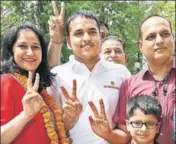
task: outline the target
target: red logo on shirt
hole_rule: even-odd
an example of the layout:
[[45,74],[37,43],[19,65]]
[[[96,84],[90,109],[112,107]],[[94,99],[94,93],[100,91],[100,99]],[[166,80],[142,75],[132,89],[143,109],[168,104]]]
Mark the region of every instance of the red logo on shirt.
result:
[[119,90],[119,87],[115,86],[115,82],[113,81],[112,80],[110,85],[104,85],[104,88],[111,88]]

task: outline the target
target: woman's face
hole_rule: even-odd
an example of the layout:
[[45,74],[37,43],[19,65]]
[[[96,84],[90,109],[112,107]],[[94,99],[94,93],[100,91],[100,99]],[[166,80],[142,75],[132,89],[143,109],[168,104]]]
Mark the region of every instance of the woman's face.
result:
[[21,68],[27,71],[32,71],[34,73],[40,64],[42,59],[42,51],[39,39],[35,33],[32,30],[28,29],[24,29],[19,32],[19,35],[16,41],[13,46],[13,54],[15,63]]

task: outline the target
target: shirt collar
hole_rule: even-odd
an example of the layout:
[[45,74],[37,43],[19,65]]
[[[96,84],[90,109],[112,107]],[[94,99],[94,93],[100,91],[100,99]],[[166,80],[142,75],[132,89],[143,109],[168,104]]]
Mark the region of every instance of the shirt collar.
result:
[[[145,69],[141,71],[141,76],[143,77],[147,74],[151,74],[149,68],[148,67],[146,68]],[[176,69],[176,57],[173,57],[172,64],[171,65],[171,69]]]

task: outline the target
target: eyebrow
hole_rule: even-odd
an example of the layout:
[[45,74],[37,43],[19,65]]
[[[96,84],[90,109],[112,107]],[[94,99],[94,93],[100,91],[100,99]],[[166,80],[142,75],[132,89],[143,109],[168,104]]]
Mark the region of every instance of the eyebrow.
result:
[[38,43],[35,42],[35,43],[32,44],[40,45],[42,44]]
[[[75,32],[84,30],[82,29],[79,29],[75,30]],[[95,28],[89,28],[91,29],[87,29],[90,30],[98,30]]]
[[163,32],[167,32],[172,33],[168,30],[163,30],[162,32],[161,30],[161,34]]
[[[167,29],[162,30],[160,33],[165,32],[167,32],[172,33]],[[147,36],[151,34],[156,34],[156,32],[151,32],[147,34]]]
[[88,30],[98,30],[95,28],[91,28]]
[[113,47],[108,47],[105,49],[117,49],[123,51],[123,48],[115,47],[111,48]]
[[[28,44],[26,42],[20,41],[22,42],[18,42],[17,44]],[[32,43],[32,44],[41,46],[41,44],[36,42]]]

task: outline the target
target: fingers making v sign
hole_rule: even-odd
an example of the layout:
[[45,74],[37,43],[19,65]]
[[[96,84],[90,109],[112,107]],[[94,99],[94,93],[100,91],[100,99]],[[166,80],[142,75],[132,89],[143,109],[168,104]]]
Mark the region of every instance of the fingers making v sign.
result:
[[50,16],[50,18],[48,22],[49,26],[49,30],[51,41],[52,42],[57,43],[59,44],[63,42],[64,36],[64,23],[65,11],[64,2],[61,2],[61,6],[60,15],[59,13],[56,5],[56,1],[51,1],[54,13],[54,16]]
[[104,103],[102,99],[99,100],[100,107],[100,111],[99,113],[95,105],[92,101],[89,102],[89,106],[90,106],[93,112],[95,118],[94,118],[91,116],[89,116],[89,119],[91,127],[94,132],[95,133],[100,136],[103,137],[104,137],[109,134],[111,130],[109,125],[108,120],[106,116],[105,110]]
[[23,110],[25,114],[25,116],[32,118],[34,117],[36,113],[40,111],[42,103],[42,98],[38,92],[40,77],[39,79],[39,75],[37,72],[35,79],[34,86],[32,83],[32,78],[33,80],[32,74],[33,73],[29,71],[29,73],[27,81],[27,90],[22,100],[23,108]]
[[82,111],[82,105],[77,97],[76,93],[77,87],[76,80],[73,80],[73,82],[72,95],[70,96],[66,89],[62,86],[61,88],[62,92],[65,97],[66,101],[64,105],[63,106],[64,113],[69,120],[72,121],[76,120],[79,116]]

